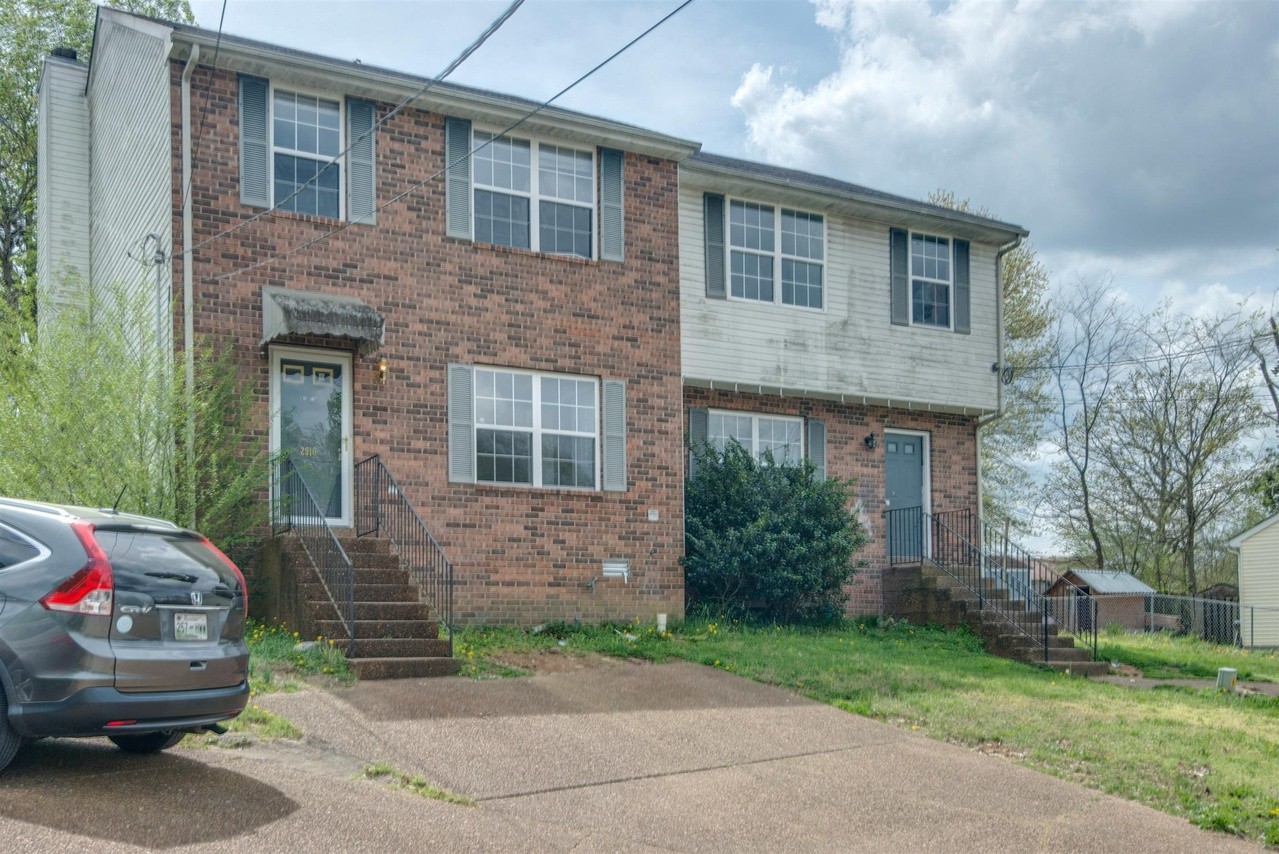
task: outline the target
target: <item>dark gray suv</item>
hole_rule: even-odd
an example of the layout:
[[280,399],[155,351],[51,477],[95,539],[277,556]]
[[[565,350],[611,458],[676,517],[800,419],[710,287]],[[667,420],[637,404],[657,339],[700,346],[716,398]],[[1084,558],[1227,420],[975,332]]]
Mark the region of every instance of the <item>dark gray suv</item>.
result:
[[114,512],[0,498],[0,770],[7,766],[24,741],[45,737],[107,736],[124,751],[149,754],[173,746],[188,732],[221,731],[220,722],[239,715],[248,699],[248,651],[244,640],[247,605],[245,580],[237,567],[203,536],[160,520]]

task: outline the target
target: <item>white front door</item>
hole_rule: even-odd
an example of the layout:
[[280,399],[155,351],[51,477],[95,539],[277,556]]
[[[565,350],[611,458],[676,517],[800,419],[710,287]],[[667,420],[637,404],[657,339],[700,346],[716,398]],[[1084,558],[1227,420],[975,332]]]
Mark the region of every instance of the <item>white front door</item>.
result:
[[330,525],[348,528],[351,524],[352,466],[351,431],[352,412],[351,393],[352,360],[349,354],[331,351],[281,347],[272,347],[271,352],[271,418],[270,445],[272,453],[290,457],[311,491]]

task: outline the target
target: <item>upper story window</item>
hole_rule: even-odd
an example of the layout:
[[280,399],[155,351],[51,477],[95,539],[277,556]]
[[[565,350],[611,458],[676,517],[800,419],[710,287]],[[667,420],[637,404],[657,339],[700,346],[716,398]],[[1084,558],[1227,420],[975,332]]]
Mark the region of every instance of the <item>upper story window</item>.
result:
[[728,214],[728,236],[730,295],[736,298],[821,309],[823,305],[824,221],[822,215],[731,199]]
[[951,241],[947,238],[921,234],[912,232],[910,236],[909,275],[911,290],[911,323],[921,325],[927,325],[949,328],[951,324],[951,295],[953,280],[953,269],[951,251]]
[[716,448],[723,449],[731,441],[735,441],[757,459],[763,462],[770,457],[776,464],[797,464],[803,459],[803,418],[774,416],[738,412],[711,410],[708,414],[708,440]]
[[273,203],[281,209],[339,219],[342,209],[342,181],[340,161],[331,163],[342,151],[342,105],[339,101],[278,89],[274,89],[272,102]]
[[474,371],[475,480],[479,482],[517,484],[545,487],[596,488],[599,432],[598,380],[591,378],[476,367]]
[[240,203],[250,207],[272,208],[366,224],[376,224],[376,155],[377,105],[372,101],[351,97],[340,98],[278,87],[266,78],[238,75]]
[[476,150],[473,156],[474,236],[475,241],[588,258],[594,257],[595,181],[594,152],[475,131],[473,137]]

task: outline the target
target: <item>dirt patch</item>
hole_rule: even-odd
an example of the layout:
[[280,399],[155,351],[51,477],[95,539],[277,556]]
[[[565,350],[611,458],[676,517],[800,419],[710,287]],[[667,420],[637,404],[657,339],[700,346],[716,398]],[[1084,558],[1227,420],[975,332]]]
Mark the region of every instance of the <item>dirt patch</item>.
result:
[[1025,751],[1015,749],[1000,742],[987,741],[977,743],[973,748],[978,752],[988,755],[995,756],[1014,761],[1020,761],[1025,759],[1026,755]]
[[1118,676],[1133,678],[1138,678],[1143,676],[1142,671],[1135,667],[1124,663],[1117,663],[1111,662],[1110,674]]
[[526,652],[504,651],[498,654],[487,656],[490,662],[504,666],[532,672],[547,673],[567,672],[642,665],[647,665],[651,663],[638,659],[622,659],[600,655],[595,653],[569,653],[557,648]]

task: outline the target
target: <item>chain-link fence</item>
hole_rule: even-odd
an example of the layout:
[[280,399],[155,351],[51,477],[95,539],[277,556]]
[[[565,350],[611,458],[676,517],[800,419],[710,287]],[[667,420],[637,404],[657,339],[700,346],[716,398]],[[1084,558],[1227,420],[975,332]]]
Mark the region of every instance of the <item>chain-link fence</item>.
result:
[[[1104,628],[1107,623],[1106,613],[1123,614],[1122,618],[1112,620],[1129,628],[1143,628],[1147,631],[1169,631],[1179,635],[1190,635],[1210,642],[1252,648],[1279,648],[1279,608],[1244,605],[1230,601],[1161,594],[1150,594],[1139,597],[1128,597],[1144,606],[1144,613],[1138,614],[1128,607],[1107,609],[1103,606],[1098,618]],[[1096,597],[1104,603],[1109,597],[1103,595]]]

